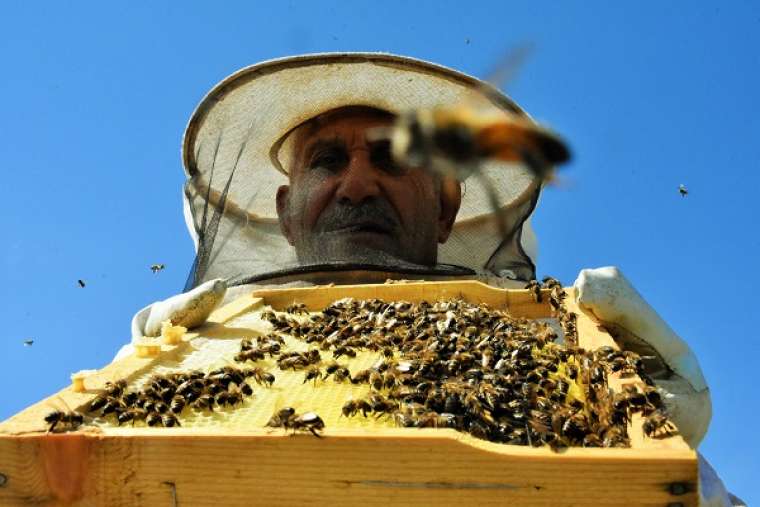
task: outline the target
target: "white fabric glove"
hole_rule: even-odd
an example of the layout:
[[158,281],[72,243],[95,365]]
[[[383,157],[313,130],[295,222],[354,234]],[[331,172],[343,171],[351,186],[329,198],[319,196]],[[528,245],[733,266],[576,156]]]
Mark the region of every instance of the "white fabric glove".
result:
[[160,335],[162,323],[167,320],[171,321],[173,325],[183,326],[189,329],[196,327],[204,323],[211,313],[223,300],[227,290],[227,279],[215,279],[206,282],[187,292],[173,296],[165,300],[153,303],[138,311],[133,318],[131,324],[132,343],[121,348],[114,359],[115,361],[133,353],[133,343],[144,337],[155,337]]
[[[662,394],[664,403],[686,442],[695,449],[706,433],[711,417],[711,403],[709,391],[697,359],[689,347],[648,304],[615,266],[582,270],[574,284],[578,306],[605,326],[622,348],[644,355],[654,355],[661,364],[651,375]],[[728,493],[721,480],[706,460],[699,454],[700,489],[699,494],[699,506],[728,507],[744,505],[741,501]]]
[[664,403],[684,438],[695,449],[706,433],[711,417],[711,403],[709,391],[697,360],[690,348],[647,303],[615,266],[582,270],[574,284],[579,307],[604,325],[622,347],[646,356],[655,356],[656,368],[648,371],[661,391]]

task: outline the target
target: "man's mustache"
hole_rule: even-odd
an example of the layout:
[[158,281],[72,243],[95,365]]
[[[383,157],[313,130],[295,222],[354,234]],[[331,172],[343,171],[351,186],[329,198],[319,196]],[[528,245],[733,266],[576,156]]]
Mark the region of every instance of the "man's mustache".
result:
[[320,232],[329,232],[356,227],[375,228],[388,233],[394,232],[401,223],[393,206],[385,200],[374,199],[369,201],[365,201],[358,205],[337,203],[323,211],[316,224],[315,231]]

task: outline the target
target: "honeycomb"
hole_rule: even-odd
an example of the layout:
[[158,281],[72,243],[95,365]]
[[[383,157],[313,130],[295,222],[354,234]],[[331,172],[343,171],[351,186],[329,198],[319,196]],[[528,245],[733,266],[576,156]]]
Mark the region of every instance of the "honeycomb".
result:
[[[304,371],[280,371],[274,359],[268,358],[255,364],[273,373],[277,379],[271,387],[259,386],[249,379],[254,395],[245,398],[243,403],[232,407],[215,407],[213,412],[196,410],[186,407],[178,418],[182,427],[224,431],[263,428],[274,412],[289,405],[299,413],[314,411],[323,419],[327,428],[386,428],[395,426],[389,417],[357,416],[348,418],[341,415],[341,408],[348,399],[365,397],[371,388],[366,384],[354,385],[349,382],[341,383],[335,382],[332,378],[304,383]],[[242,365],[233,361],[243,339],[250,336],[272,332],[274,326],[259,317],[263,311],[274,310],[268,306],[263,306],[234,318],[224,324],[225,331],[213,337],[201,335],[190,342],[191,350],[178,360],[166,360],[150,371],[138,377],[129,379],[128,390],[141,389],[151,375],[198,369],[208,371],[227,365]],[[383,358],[378,352],[358,351],[355,358],[342,356],[336,360],[353,372],[368,368]],[[288,335],[282,334],[286,343],[283,350],[308,351],[309,345]],[[117,427],[115,418],[96,417],[91,424],[101,427]],[[322,362],[333,360],[332,352],[322,351]],[[292,319],[308,319],[308,315],[298,316],[288,314]],[[135,427],[146,427],[145,422],[135,422]]]

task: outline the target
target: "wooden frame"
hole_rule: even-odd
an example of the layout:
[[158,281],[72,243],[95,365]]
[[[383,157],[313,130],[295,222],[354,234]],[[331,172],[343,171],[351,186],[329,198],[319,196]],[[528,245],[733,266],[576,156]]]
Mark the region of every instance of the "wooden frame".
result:
[[[164,358],[183,354],[196,333],[188,333],[179,345],[163,346],[159,358],[129,357],[109,365],[87,380],[91,391],[79,394],[68,388],[0,423],[0,504],[5,505],[283,505],[318,504],[345,505],[433,505],[643,505],[697,505],[697,454],[678,436],[657,440],[643,436],[640,418],[634,418],[630,431],[632,449],[570,448],[556,454],[549,449],[495,444],[446,429],[325,430],[322,440],[309,435],[292,435],[255,428],[245,432],[223,433],[186,428],[112,428],[57,434],[45,433],[44,415],[50,410],[49,403],[61,399],[73,409],[80,409],[92,398],[95,387],[109,380],[147,372]],[[258,291],[230,303],[213,313],[208,326],[218,326],[242,313],[267,303],[278,309],[298,300],[315,309],[342,297],[375,298],[416,301],[456,296],[510,310],[513,315],[534,318],[550,316],[548,303],[537,304],[527,290],[500,290],[475,281],[342,286]],[[572,291],[568,291],[567,307],[578,314],[579,345],[588,348],[615,344],[607,333],[575,306]],[[615,389],[624,381],[611,377],[610,384]]]

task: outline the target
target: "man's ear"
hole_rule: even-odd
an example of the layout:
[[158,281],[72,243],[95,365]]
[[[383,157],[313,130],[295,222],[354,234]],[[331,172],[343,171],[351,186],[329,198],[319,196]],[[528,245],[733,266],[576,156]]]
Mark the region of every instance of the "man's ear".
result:
[[456,179],[444,177],[442,181],[440,200],[440,211],[438,227],[438,243],[445,243],[449,236],[453,227],[461,202],[461,188],[460,184]]
[[291,218],[289,206],[289,193],[290,187],[287,185],[283,185],[278,188],[276,196],[276,207],[280,226],[282,234],[285,236],[291,246],[294,245],[294,239],[292,235],[291,224],[290,222]]

